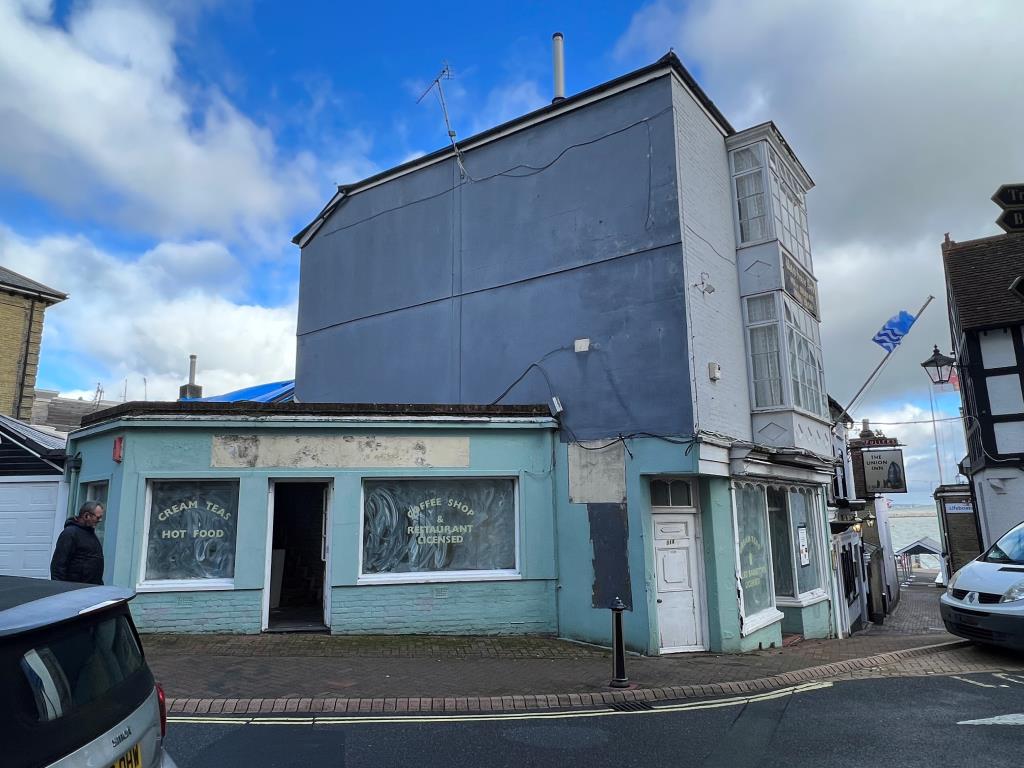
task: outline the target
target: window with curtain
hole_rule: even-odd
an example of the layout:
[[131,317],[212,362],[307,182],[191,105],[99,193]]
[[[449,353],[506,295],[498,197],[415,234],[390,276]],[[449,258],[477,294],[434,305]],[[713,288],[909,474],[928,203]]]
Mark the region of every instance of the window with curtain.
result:
[[756,144],[735,150],[731,154],[734,178],[734,187],[741,243],[749,243],[761,241],[771,236],[771,226],[768,216],[767,197],[765,191],[765,172],[761,144]]
[[793,402],[794,406],[821,416],[827,416],[827,400],[824,383],[824,376],[817,321],[787,297],[784,300],[784,308]]
[[774,293],[746,299],[751,373],[753,384],[755,407],[765,407],[780,406],[784,403],[780,365],[780,354],[779,331]]

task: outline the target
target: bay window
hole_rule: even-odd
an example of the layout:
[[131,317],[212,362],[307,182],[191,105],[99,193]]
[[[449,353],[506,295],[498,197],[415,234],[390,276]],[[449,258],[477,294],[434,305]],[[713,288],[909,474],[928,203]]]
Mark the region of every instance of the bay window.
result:
[[789,253],[793,255],[804,268],[811,272],[811,262],[809,236],[803,188],[790,168],[782,161],[774,150],[769,147],[768,151],[770,172],[771,197],[776,236]]
[[780,368],[779,350],[780,346],[778,320],[774,296],[772,294],[747,298],[748,332],[755,407],[780,406],[784,404]]
[[740,242],[744,244],[762,241],[771,237],[767,198],[765,192],[764,175],[763,148],[761,144],[754,144],[735,150],[731,154],[739,228]]
[[755,408],[796,408],[823,418],[828,414],[818,321],[781,290],[749,297],[744,300],[752,400]]
[[790,361],[790,373],[792,384],[793,403],[797,407],[823,417],[828,414],[818,324],[816,320],[794,302],[786,297],[784,305],[787,339]]

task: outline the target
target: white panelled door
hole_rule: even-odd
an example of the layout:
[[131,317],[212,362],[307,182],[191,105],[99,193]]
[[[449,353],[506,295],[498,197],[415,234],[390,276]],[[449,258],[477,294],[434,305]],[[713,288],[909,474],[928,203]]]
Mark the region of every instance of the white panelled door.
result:
[[654,540],[657,586],[657,609],[660,649],[662,653],[702,650],[707,649],[704,625],[705,607],[704,603],[702,549],[698,528],[697,512],[653,512]]
[[49,564],[51,559],[59,484],[59,480],[34,482],[0,482],[0,575],[26,576],[49,579]]

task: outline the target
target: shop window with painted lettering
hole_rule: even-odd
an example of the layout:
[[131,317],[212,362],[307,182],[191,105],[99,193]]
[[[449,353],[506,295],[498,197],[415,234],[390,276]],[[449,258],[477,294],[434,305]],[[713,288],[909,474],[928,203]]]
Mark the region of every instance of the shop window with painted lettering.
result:
[[145,582],[230,583],[234,575],[239,488],[238,481],[174,480],[151,482],[147,532],[147,545],[143,572]]
[[749,623],[752,617],[772,611],[775,605],[770,562],[771,557],[769,541],[765,492],[763,486],[748,484],[740,484],[735,491],[739,566],[744,619]]
[[365,479],[364,486],[361,574],[363,580],[413,580],[426,577],[442,579],[511,578],[518,576],[517,527],[517,498],[515,481],[507,478],[459,478],[407,479]]
[[767,488],[767,499],[771,540],[773,572],[775,583],[775,593],[780,602],[810,599],[823,593],[822,570],[822,550],[817,512],[819,495],[812,489],[801,487],[784,488],[775,486]]

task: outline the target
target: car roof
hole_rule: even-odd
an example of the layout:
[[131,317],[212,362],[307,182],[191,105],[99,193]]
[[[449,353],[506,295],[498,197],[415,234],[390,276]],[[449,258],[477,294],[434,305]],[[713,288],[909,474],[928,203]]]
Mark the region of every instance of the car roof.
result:
[[71,619],[88,612],[129,600],[134,596],[134,592],[122,588],[10,576],[0,576],[0,637],[17,634]]

